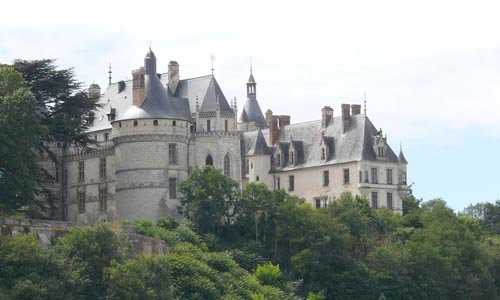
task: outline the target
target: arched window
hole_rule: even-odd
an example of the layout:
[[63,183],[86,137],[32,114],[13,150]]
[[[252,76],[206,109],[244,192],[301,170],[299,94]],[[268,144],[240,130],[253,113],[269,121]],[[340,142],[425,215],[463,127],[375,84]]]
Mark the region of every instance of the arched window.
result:
[[224,158],[224,175],[228,177],[230,177],[230,158],[228,154],[226,154]]
[[158,126],[158,120],[154,120],[153,123],[154,126]]
[[136,119],[133,124],[134,124],[134,127],[137,127],[138,126],[138,122]]
[[213,160],[211,155],[208,155],[206,158],[206,165],[211,166],[213,166]]

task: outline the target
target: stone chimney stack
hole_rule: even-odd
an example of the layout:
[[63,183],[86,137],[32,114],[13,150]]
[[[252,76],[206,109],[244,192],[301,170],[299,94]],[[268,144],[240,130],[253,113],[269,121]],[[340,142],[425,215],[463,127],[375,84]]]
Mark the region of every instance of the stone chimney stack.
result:
[[170,61],[168,67],[168,85],[172,93],[175,94],[180,78],[179,71],[179,64],[175,61]]
[[94,83],[93,83],[89,86],[88,90],[88,94],[90,98],[95,99],[100,97],[101,93],[101,89],[99,85]]
[[342,132],[345,133],[349,130],[350,120],[350,105],[348,104],[341,104],[342,118]]
[[361,111],[361,105],[357,104],[352,104],[351,107],[352,115],[359,115]]
[[279,128],[281,128],[285,126],[290,125],[290,119],[291,119],[289,115],[279,115]]
[[136,70],[132,71],[133,81],[133,105],[139,107],[141,106],[144,99],[145,89],[145,70],[142,66],[141,68]]
[[268,109],[265,114],[267,125],[268,123],[269,129],[269,141],[271,145],[275,144],[278,137],[279,132],[278,129],[278,116],[274,116],[272,110]]
[[330,106],[326,106],[321,109],[322,114],[322,121],[321,125],[322,129],[326,128],[328,125],[331,119],[333,119],[333,108],[332,108]]

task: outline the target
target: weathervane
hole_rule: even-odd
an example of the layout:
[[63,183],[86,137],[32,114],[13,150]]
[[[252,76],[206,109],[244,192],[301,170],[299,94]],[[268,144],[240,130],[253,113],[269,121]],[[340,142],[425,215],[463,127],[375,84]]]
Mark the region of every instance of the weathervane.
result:
[[211,66],[211,72],[213,76],[214,68],[214,62],[215,58],[214,54],[211,54],[210,58],[211,60],[211,64],[212,68]]

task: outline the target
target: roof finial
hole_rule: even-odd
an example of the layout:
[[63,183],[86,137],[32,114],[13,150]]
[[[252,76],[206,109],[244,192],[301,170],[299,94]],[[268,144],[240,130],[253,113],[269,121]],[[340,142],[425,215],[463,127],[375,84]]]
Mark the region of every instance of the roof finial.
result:
[[112,75],[111,77],[112,72],[111,63],[109,63],[108,78],[108,83],[110,86],[112,79]]
[[402,152],[402,142],[400,140],[400,152]]
[[253,61],[251,56],[250,58],[250,73],[252,74],[253,65]]
[[211,54],[210,58],[211,60],[211,71],[213,77],[214,69],[214,62],[215,58],[214,54]]
[[367,107],[366,92],[365,90],[364,95],[364,113],[366,117]]

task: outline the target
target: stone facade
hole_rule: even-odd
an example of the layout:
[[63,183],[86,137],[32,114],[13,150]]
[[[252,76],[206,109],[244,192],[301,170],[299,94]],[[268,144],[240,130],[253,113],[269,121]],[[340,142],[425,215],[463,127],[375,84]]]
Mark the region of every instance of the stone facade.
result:
[[360,112],[362,106],[342,104],[340,116],[335,116],[333,108],[326,106],[321,111],[321,120],[291,125],[289,115],[275,115],[269,110],[263,115],[257,100],[256,83],[252,73],[247,83],[247,99],[238,122],[236,101],[228,102],[213,75],[181,80],[178,62],[171,61],[168,66],[169,74],[156,74],[156,58],[151,50],[146,56],[144,68],[133,71],[133,80],[111,83],[102,94],[98,85],[92,84],[88,92],[100,96],[101,109],[93,113],[94,119],[87,133],[97,143],[88,151],[72,148],[60,148],[61,165],[48,169],[54,172],[57,181],[52,187],[61,198],[61,219],[77,223],[93,223],[98,220],[110,220],[147,218],[154,219],[166,215],[177,215],[179,182],[187,179],[194,166],[212,165],[244,186],[251,182],[262,182],[272,189],[283,189],[308,201],[315,207],[323,207],[345,192],[367,197],[373,207],[387,207],[397,213],[402,213],[402,198],[407,194],[406,175],[406,160],[401,152],[397,157],[387,143],[387,137],[374,127],[366,115]]

